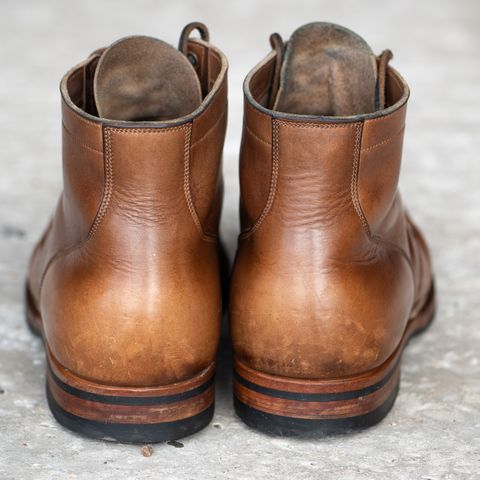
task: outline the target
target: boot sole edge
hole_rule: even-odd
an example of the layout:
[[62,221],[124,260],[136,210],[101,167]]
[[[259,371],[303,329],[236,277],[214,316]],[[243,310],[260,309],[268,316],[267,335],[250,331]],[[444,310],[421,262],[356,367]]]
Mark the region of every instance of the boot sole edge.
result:
[[366,373],[346,378],[319,380],[282,377],[254,370],[235,358],[234,363],[234,404],[237,415],[249,426],[269,434],[283,436],[319,436],[344,433],[373,426],[381,421],[391,409],[398,394],[400,383],[400,367],[402,354],[410,338],[426,329],[433,319],[435,312],[435,290],[433,285],[423,308],[416,317],[408,323],[400,345],[388,360],[378,367]]
[[147,387],[119,387],[98,384],[74,375],[54,358],[44,339],[41,318],[33,307],[31,295],[27,286],[26,291],[26,314],[27,324],[32,332],[43,339],[47,357],[47,375],[46,388],[48,404],[55,419],[63,426],[75,432],[91,438],[124,443],[155,443],[181,439],[197,432],[209,424],[214,414],[214,393],[215,361],[197,375],[184,381],[167,385]]

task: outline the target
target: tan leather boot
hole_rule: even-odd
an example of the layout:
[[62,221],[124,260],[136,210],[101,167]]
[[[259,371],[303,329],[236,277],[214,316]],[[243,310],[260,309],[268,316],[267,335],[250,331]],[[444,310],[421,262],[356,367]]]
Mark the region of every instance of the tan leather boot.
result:
[[245,79],[245,116],[240,163],[242,230],[233,274],[230,311],[235,367],[235,406],[240,417],[251,426],[278,434],[322,433],[372,425],[382,419],[390,409],[398,392],[401,354],[409,338],[428,324],[434,313],[434,293],[428,249],[422,237],[405,212],[397,188],[401,160],[406,107],[410,89],[402,78],[388,63],[391,53],[387,51],[377,58],[363,39],[348,30],[332,24],[314,23],[298,29],[285,46],[277,33],[271,37],[274,50]]
[[[48,359],[48,399],[52,412],[61,424],[89,436],[129,442],[154,442],[178,438],[195,432],[209,423],[213,413],[215,356],[220,333],[221,303],[218,245],[218,226],[222,200],[221,158],[226,124],[227,100],[227,58],[209,42],[206,26],[192,23],[183,30],[179,50],[150,37],[128,37],[96,52],[65,75],[61,83],[63,130],[63,157],[64,189],[52,220],[32,255],[27,288],[28,324],[43,335]],[[202,39],[188,38],[193,28],[199,29]]]

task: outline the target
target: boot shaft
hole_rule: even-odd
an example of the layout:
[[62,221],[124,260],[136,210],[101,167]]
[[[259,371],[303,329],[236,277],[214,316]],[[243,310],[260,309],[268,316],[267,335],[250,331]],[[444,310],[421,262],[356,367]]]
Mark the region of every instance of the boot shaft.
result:
[[[406,108],[409,92],[407,85],[393,68],[388,67],[386,81],[387,109],[367,115],[340,118],[274,113],[268,107],[269,92],[277,55],[273,53],[248,76],[245,82],[245,118],[240,159],[242,237],[261,236],[274,246],[275,242],[282,242],[284,237],[294,244],[296,238],[314,237],[322,246],[322,255],[329,258],[360,253],[368,244],[367,240],[375,235],[388,234],[388,240],[404,246],[405,238],[398,238],[404,225],[398,217],[401,203],[397,190],[401,162]],[[401,222],[392,234],[391,223]]]
[[[215,49],[201,41],[189,40],[188,51],[196,55],[200,83],[208,83],[210,87],[202,104],[195,112],[182,118],[164,122],[145,122],[111,121],[95,117],[82,110],[92,103],[84,94],[92,89],[92,59],[72,70],[62,81],[63,153],[64,191],[62,202],[66,222],[71,222],[72,237],[91,237],[104,223],[105,218],[112,215],[112,241],[120,241],[129,229],[157,237],[160,242],[175,243],[190,236],[217,237],[223,186],[221,160],[227,119],[226,110],[227,99],[226,62],[223,56]],[[124,232],[119,237],[115,230]]]

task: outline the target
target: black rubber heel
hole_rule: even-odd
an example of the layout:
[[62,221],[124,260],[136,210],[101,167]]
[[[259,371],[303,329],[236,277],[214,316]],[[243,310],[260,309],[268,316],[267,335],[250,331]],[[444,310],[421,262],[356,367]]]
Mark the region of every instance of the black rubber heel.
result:
[[289,417],[276,415],[264,412],[251,407],[244,403],[234,396],[234,406],[236,413],[245,424],[252,428],[273,436],[299,437],[306,438],[316,438],[327,436],[346,434],[374,426],[384,419],[391,409],[398,394],[399,386],[397,383],[397,386],[386,401],[379,407],[371,412],[360,416],[338,419],[306,419]]
[[55,418],[63,427],[87,437],[106,441],[135,444],[156,443],[180,439],[198,432],[209,424],[214,414],[214,404],[199,414],[189,418],[171,422],[165,422],[157,424],[125,424],[100,422],[86,419],[76,416],[62,409],[54,399],[49,387],[47,386],[47,397],[49,406],[52,413]]

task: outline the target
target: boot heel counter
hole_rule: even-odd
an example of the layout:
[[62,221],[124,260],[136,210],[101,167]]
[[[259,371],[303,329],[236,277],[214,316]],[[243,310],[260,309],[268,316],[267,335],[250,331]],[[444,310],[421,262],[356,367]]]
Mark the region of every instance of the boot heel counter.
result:
[[[287,277],[274,276],[263,270],[247,274],[251,279],[248,283],[242,282],[242,289],[236,289],[236,276],[231,287],[235,290],[231,305],[231,326],[234,351],[239,359],[257,370],[278,375],[302,378],[332,378],[357,374],[376,367],[388,358],[399,344],[407,322],[413,300],[413,290],[410,284],[411,272],[402,255],[391,251],[391,269],[378,268],[378,262],[352,267],[347,271],[329,272],[314,278],[307,272],[296,271]],[[237,264],[236,274],[245,274]],[[390,272],[395,272],[396,279],[391,278]]]
[[[79,376],[104,384],[142,386],[167,384],[188,378],[205,368],[214,360],[219,338],[221,315],[220,283],[202,283],[199,277],[187,271],[178,271],[177,275],[158,275],[153,271],[144,271],[145,275],[135,275],[136,270],[121,269],[112,257],[99,263],[97,258],[85,251],[78,251],[57,262],[49,271],[42,289],[42,308],[41,315],[46,342],[55,358],[64,366]],[[196,269],[207,271],[215,265],[214,254],[206,252]],[[163,282],[150,283],[153,276],[163,278]]]

